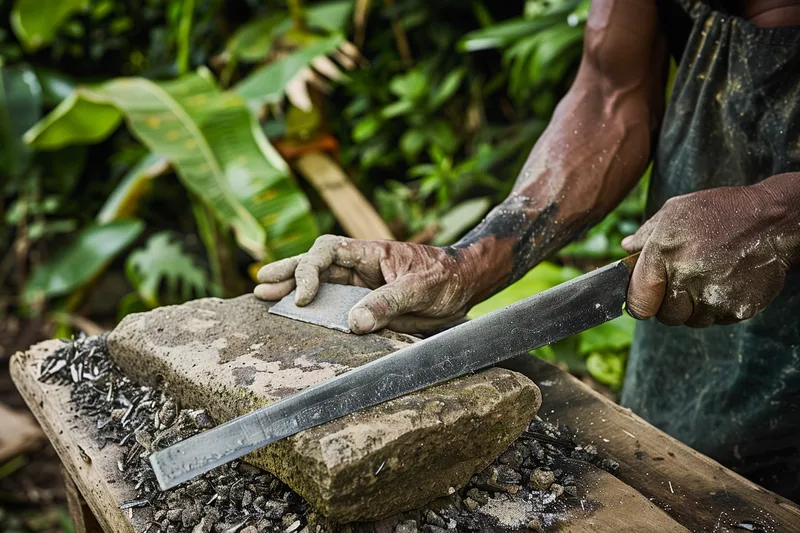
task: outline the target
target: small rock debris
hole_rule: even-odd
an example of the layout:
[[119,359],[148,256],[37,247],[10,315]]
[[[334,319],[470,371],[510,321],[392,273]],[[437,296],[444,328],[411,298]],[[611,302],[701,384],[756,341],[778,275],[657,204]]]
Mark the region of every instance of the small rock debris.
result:
[[548,423],[536,417],[518,439],[498,458],[463,487],[419,510],[405,512],[379,522],[342,525],[329,523],[302,498],[273,475],[240,461],[232,462],[171,490],[161,492],[147,458],[154,451],[162,449],[215,425],[204,410],[181,409],[175,399],[162,391],[132,383],[109,358],[105,334],[69,341],[41,364],[40,377],[42,381],[71,387],[71,400],[86,415],[93,418],[101,448],[108,442],[116,443],[124,451],[117,464],[121,474],[135,489],[135,498],[122,504],[120,508],[129,512],[146,512],[150,518],[146,533],[259,533],[274,532],[297,533],[371,533],[379,531],[394,531],[398,533],[462,531],[489,531],[513,525],[533,532],[562,519],[567,511],[575,508],[590,512],[597,504],[580,497],[579,481],[559,467],[567,462],[587,463],[614,473],[619,465],[599,455],[593,446],[580,446],[569,428]]

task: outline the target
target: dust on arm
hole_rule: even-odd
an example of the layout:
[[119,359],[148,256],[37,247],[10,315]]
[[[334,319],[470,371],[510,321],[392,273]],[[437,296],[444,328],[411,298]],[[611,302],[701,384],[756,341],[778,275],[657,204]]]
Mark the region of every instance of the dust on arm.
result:
[[452,247],[454,254],[483,274],[474,301],[479,301],[518,279],[536,264],[565,245],[610,212],[634,186],[647,166],[663,113],[667,57],[665,40],[660,28],[655,0],[594,0],[586,27],[583,57],[574,84],[559,104],[548,127],[535,145],[522,169],[510,196],[490,213],[483,222]]

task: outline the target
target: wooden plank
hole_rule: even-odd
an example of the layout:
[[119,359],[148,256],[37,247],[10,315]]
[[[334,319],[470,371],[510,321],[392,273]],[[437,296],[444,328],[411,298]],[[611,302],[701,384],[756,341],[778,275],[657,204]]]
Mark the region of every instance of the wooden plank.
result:
[[544,395],[540,416],[550,422],[565,424],[578,431],[581,442],[595,444],[601,452],[619,462],[618,478],[635,489],[692,532],[737,533],[744,531],[758,531],[766,533],[800,533],[800,506],[753,483],[664,433],[630,411],[612,402],[565,372],[538,358],[525,356],[503,366],[520,371],[536,382]]
[[316,152],[303,155],[297,158],[295,165],[299,172],[318,191],[333,213],[336,219],[351,238],[372,240],[394,240],[392,233],[373,207],[354,185],[341,168],[331,157],[326,154]]
[[68,509],[73,527],[75,533],[102,533],[102,529],[90,508],[67,471],[62,465],[61,469],[64,482]]
[[[65,476],[73,481],[80,494],[73,494],[69,509],[77,518],[78,532],[81,526],[91,533],[91,515],[95,516],[106,532],[141,533],[146,527],[151,511],[147,508],[121,511],[119,505],[136,497],[130,483],[123,479],[115,464],[122,454],[117,446],[108,443],[101,451],[96,444],[90,420],[76,412],[69,401],[70,387],[42,383],[38,379],[40,363],[60,345],[60,341],[47,341],[31,348],[27,353],[15,355],[11,363],[12,377],[43,427],[63,462],[66,471]],[[576,478],[582,502],[579,506],[575,500],[553,516],[552,523],[543,524],[544,531],[553,531],[579,533],[598,532],[602,533],[633,532],[684,533],[688,531],[635,490],[613,476],[584,462],[569,460],[558,466]],[[360,532],[372,531],[371,524],[360,524],[352,530]],[[491,531],[529,531],[524,528],[498,528]],[[527,504],[519,496],[507,495],[523,507]],[[82,508],[84,497],[92,513]]]
[[38,380],[40,363],[63,343],[58,340],[50,340],[35,345],[26,352],[19,352],[11,358],[10,367],[12,379],[58,454],[69,477],[77,487],[104,531],[111,533],[132,533],[143,531],[149,520],[149,509],[120,510],[119,505],[136,497],[133,488],[123,480],[116,463],[122,456],[120,448],[110,442],[101,450],[93,435],[92,425],[70,402],[70,387],[42,383]]

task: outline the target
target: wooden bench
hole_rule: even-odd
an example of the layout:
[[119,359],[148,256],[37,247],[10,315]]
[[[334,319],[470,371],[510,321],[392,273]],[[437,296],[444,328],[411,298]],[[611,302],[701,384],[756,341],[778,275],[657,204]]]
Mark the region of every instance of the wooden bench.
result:
[[[582,468],[574,472],[587,496],[600,505],[590,513],[578,514],[556,527],[557,531],[580,532],[677,532],[740,533],[744,531],[800,533],[800,507],[754,484],[674,439],[595,392],[578,380],[546,362],[529,356],[506,365],[529,376],[540,386],[543,394],[542,418],[578,429],[582,444],[594,443],[603,453],[621,463],[617,477],[597,469]],[[134,498],[134,488],[121,475],[116,465],[122,449],[109,443],[101,451],[93,436],[93,424],[70,404],[70,388],[38,381],[40,362],[59,346],[60,341],[46,341],[14,356],[11,362],[12,378],[61,458],[68,481],[69,506],[77,532],[141,533],[146,531],[148,520],[147,509],[120,509],[121,504]],[[377,522],[372,530],[365,524],[363,531],[393,531]]]

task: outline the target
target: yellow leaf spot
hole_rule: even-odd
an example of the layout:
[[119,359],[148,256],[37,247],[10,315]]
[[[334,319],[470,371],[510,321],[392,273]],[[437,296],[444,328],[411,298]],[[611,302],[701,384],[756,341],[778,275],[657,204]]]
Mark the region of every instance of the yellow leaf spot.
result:
[[265,215],[261,220],[263,226],[267,227],[273,225],[279,219],[279,215],[277,214],[271,214],[269,215]]
[[192,149],[196,148],[197,144],[196,140],[192,139],[188,139],[184,144],[185,149]]
[[145,120],[147,125],[152,128],[157,128],[160,126],[161,120],[159,117],[155,116],[148,116]]
[[180,136],[180,132],[176,130],[172,130],[168,132],[166,136],[168,141],[173,141],[177,140]]
[[256,203],[269,201],[273,199],[279,195],[279,191],[273,189],[269,189],[255,195],[254,199]]

